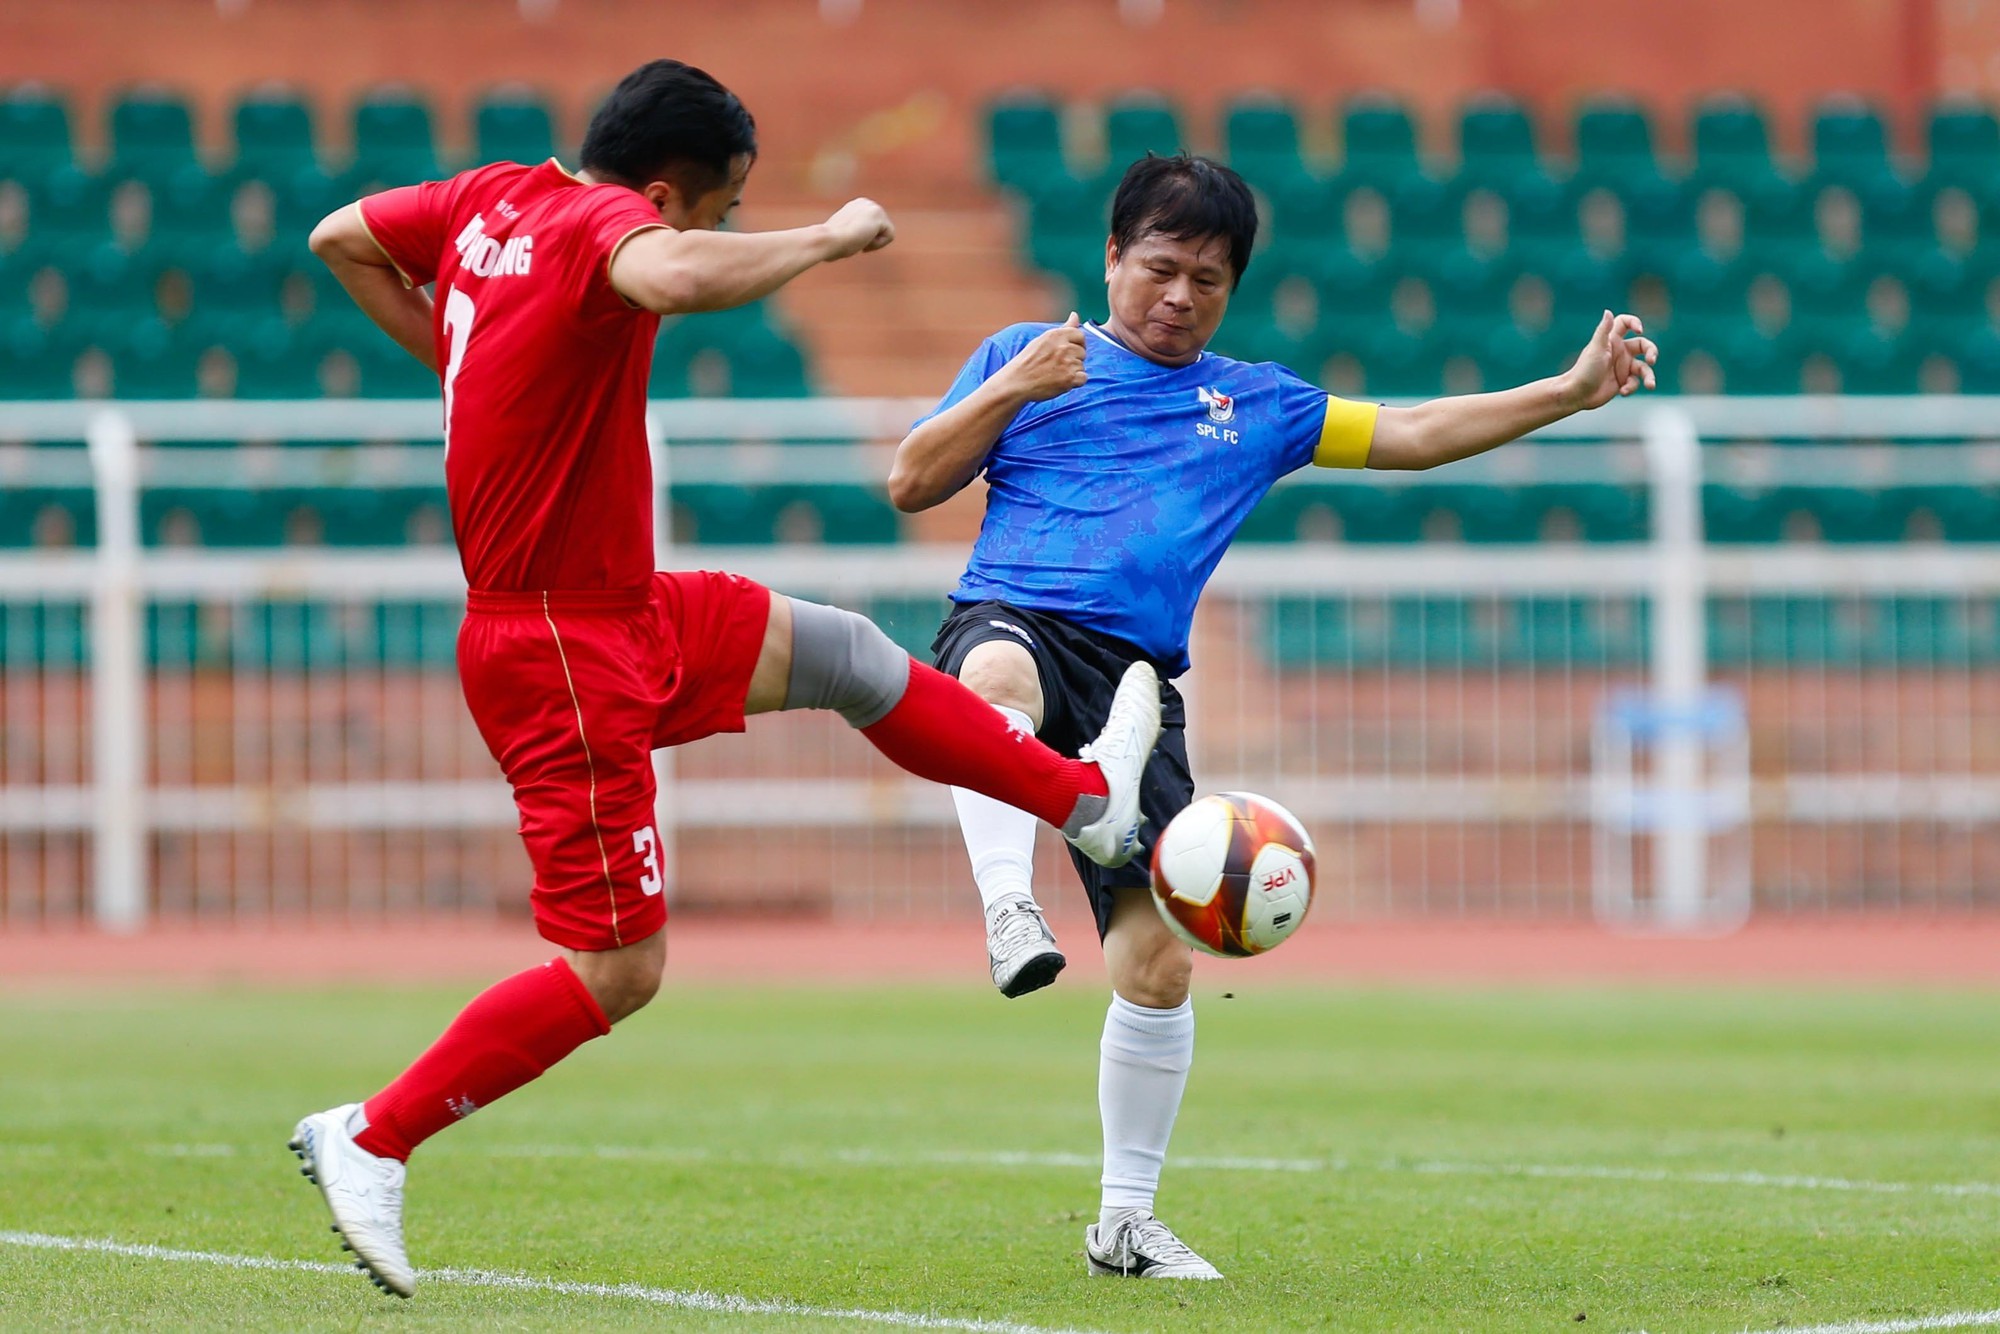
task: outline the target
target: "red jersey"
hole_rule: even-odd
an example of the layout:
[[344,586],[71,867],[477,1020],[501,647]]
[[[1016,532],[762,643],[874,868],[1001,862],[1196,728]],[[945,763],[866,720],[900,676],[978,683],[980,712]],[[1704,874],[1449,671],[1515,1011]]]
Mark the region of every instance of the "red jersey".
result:
[[620,246],[636,233],[663,225],[656,210],[632,189],[585,183],[552,161],[531,167],[508,163],[477,168],[444,181],[389,190],[361,201],[365,224],[409,285],[435,283],[434,339],[442,375],[447,449],[445,471],[453,523],[468,583],[473,590],[518,591],[638,588],[648,583],[654,566],[652,477],[645,427],[646,388],[659,317],[630,305],[610,286],[609,265]]

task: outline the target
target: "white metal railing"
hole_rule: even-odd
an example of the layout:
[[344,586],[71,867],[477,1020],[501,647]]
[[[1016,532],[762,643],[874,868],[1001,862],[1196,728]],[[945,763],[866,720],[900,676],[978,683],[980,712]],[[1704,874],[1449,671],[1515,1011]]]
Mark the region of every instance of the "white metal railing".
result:
[[[2000,718],[2000,675],[1981,661],[1895,662],[1867,673],[1771,660],[1730,671],[1722,686],[1747,699],[1742,737],[1712,729],[1705,610],[1718,599],[1928,597],[1971,605],[2000,596],[2000,546],[1706,548],[1699,530],[1700,471],[1790,469],[1819,483],[2000,478],[1996,400],[1685,400],[1615,406],[1485,459],[1397,483],[1644,477],[1654,494],[1651,543],[1503,548],[1239,547],[1218,570],[1198,631],[1190,729],[1204,786],[1250,786],[1277,794],[1323,833],[1337,897],[1353,911],[1596,911],[1632,925],[1725,926],[1751,901],[1828,906],[1853,899],[1945,905],[1975,896],[2000,806],[2000,760],[1977,739]],[[278,665],[233,647],[205,667],[148,644],[150,617],[215,613],[234,625],[291,607],[271,642],[307,642],[307,615],[409,615],[463,598],[457,559],[446,550],[225,552],[139,548],[136,497],[145,485],[407,484],[439,477],[435,403],[0,404],[0,484],[93,485],[99,532],[95,549],[0,553],[0,645],[27,644],[0,677],[0,923],[88,911],[120,930],[161,911],[199,915],[480,908],[518,900],[523,874],[508,796],[466,721],[448,663]],[[826,719],[784,719],[662,759],[662,811],[684,896],[727,903],[730,876],[748,875],[787,905],[832,898],[840,911],[931,910],[964,897],[944,794],[894,774]],[[670,481],[879,479],[887,444],[924,405],[902,401],[656,404],[662,496]],[[1420,637],[1414,663],[1309,645],[1303,662],[1269,651],[1287,598],[1381,622],[1420,604],[1480,615],[1537,597],[1650,619],[1651,663],[1574,648],[1503,662]],[[661,563],[728,567],[794,593],[857,605],[942,597],[965,559],[960,547],[676,549],[663,541]],[[63,611],[89,626],[90,652],[53,667],[36,637]],[[205,449],[174,441],[281,440],[395,443]],[[726,846],[745,827],[760,831],[750,869],[728,866]],[[1371,485],[1382,479],[1331,473],[1292,485]],[[1638,687],[1651,713],[1610,708]]]

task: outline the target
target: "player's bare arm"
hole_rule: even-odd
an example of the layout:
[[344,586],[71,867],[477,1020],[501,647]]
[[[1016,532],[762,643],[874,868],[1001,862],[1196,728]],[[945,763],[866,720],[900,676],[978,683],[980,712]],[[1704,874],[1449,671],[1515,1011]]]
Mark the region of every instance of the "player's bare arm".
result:
[[722,310],[752,302],[770,294],[813,266],[884,248],[894,240],[894,226],[885,209],[870,199],[856,199],[845,205],[823,223],[809,227],[758,233],[660,229],[640,233],[621,247],[609,267],[612,287],[635,305],[662,315]]
[[1606,311],[1573,367],[1564,374],[1499,392],[1441,398],[1407,408],[1383,408],[1379,413],[1366,464],[1371,469],[1424,470],[1480,454],[1581,411],[1597,408],[1613,399],[1654,387],[1658,347],[1644,335],[1639,317]]
[[1041,333],[966,399],[914,428],[898,446],[887,483],[889,499],[900,510],[913,513],[937,505],[964,488],[980,470],[995,443],[1024,405],[1055,398],[1086,383],[1084,337],[1079,316],[1073,312],[1065,324]]
[[309,238],[310,249],[329,269],[360,308],[399,345],[433,372],[439,371],[432,329],[432,301],[423,289],[409,285],[367,227],[358,202],[331,213],[315,227]]

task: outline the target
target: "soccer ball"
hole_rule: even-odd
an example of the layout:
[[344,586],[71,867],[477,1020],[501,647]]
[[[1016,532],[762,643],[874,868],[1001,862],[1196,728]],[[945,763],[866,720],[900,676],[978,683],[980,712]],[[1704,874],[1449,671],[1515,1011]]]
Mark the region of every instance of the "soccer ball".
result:
[[1315,852],[1311,839],[1293,814],[1266,797],[1232,791],[1199,798],[1168,823],[1153,851],[1152,885],[1155,904],[1169,928],[1191,947],[1222,957],[1247,957],[1273,949],[1291,935],[1308,912],[1314,888]]

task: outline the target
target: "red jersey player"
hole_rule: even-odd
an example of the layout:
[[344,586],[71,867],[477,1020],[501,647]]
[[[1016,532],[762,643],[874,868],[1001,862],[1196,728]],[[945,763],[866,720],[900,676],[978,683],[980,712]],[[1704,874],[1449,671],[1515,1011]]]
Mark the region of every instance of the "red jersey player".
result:
[[513,788],[535,876],[532,900],[537,927],[561,954],[480,994],[407,1070],[372,1098],[305,1117],[291,1142],[358,1264],[382,1289],[407,1298],[416,1282],[402,1240],[403,1165],[416,1144],[525,1083],[653,998],[666,959],[652,749],[743,728],[746,715],[788,708],[833,708],[895,763],[927,779],[977,789],[1049,820],[1094,860],[1121,864],[1137,840],[1139,775],[1161,725],[1158,680],[1143,662],[1125,680],[1105,731],[1082,760],[1067,759],[1011,729],[994,709],[951,678],[913,661],[865,618],[786,597],[732,574],[653,571],[652,490],[644,418],[648,366],[660,314],[722,309],[762,298],[811,266],[882,248],[894,238],[889,216],[871,200],[853,200],[819,226],[760,234],[718,233],[755,160],[754,123],[738,99],[704,72],[664,59],[628,75],[591,121],[575,175],[556,163],[487,165],[445,181],[389,190],[333,213],[313,231],[312,246],[370,318],[442,378],[448,495],[469,589],[458,660],[468,707]]

